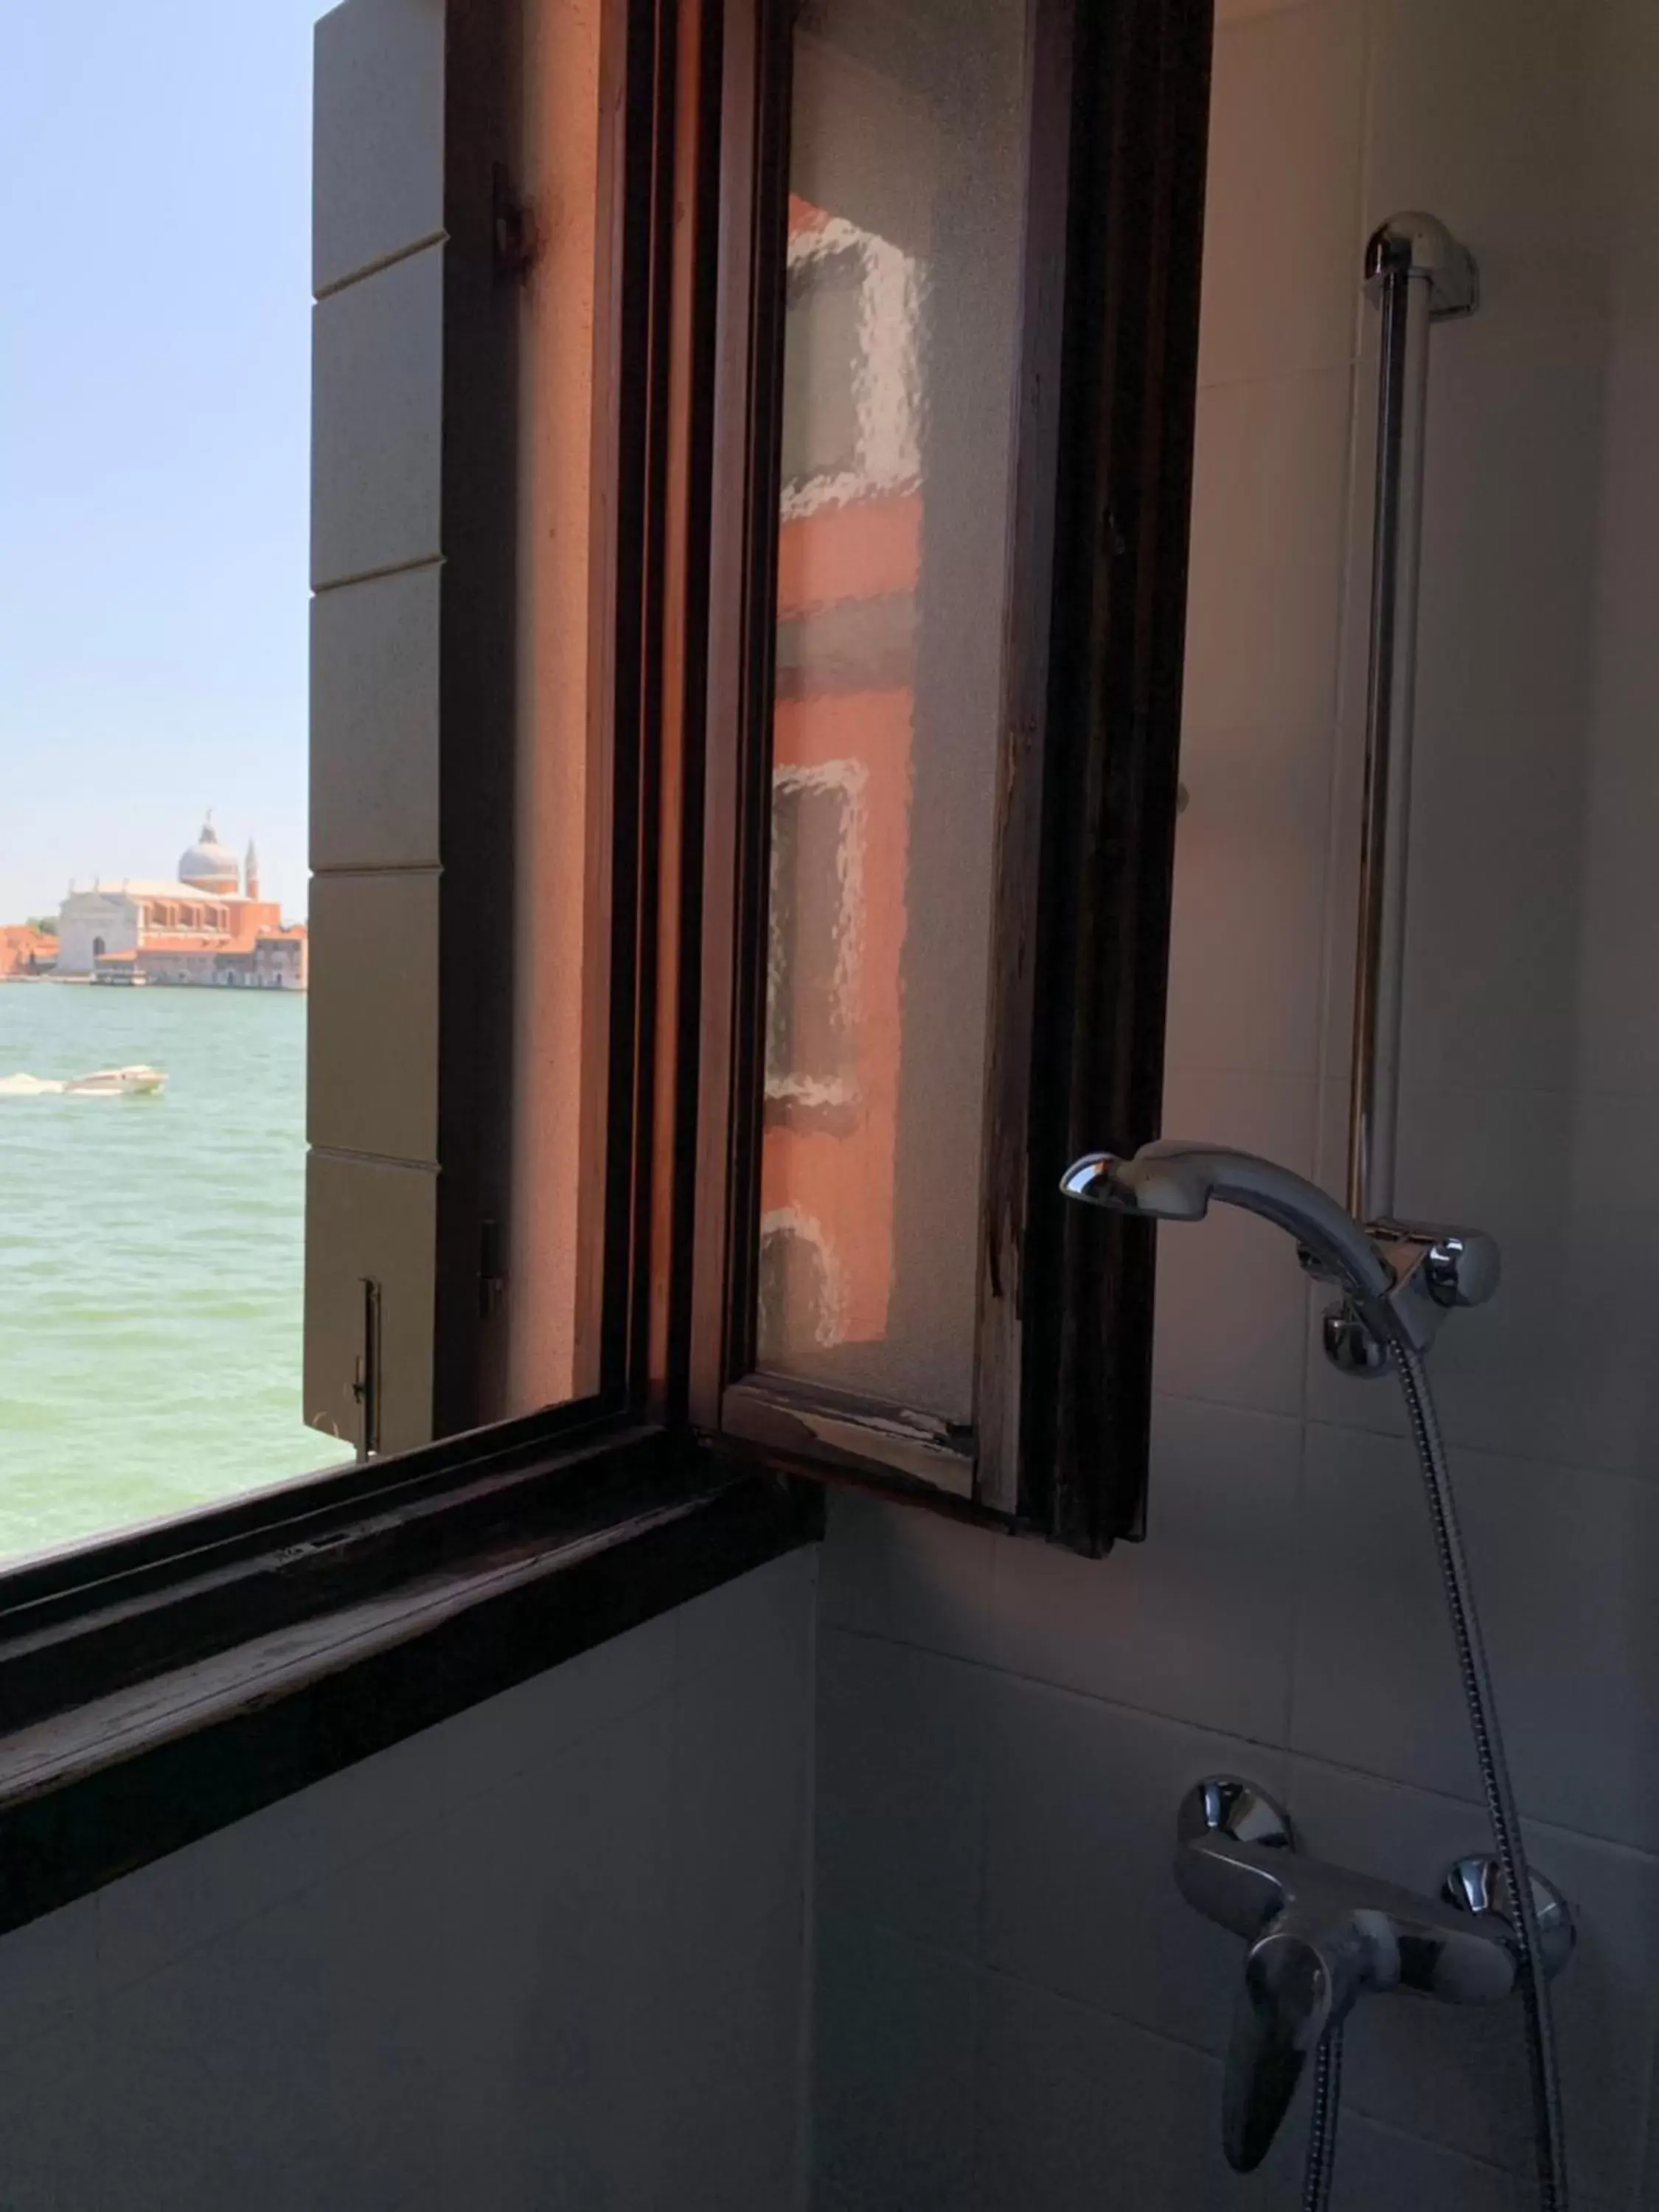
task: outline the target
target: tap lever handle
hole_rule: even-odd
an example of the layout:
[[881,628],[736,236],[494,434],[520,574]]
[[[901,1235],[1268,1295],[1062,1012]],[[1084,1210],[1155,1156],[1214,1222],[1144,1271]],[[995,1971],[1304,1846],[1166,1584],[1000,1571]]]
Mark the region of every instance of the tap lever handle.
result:
[[[1182,1895],[1206,1918],[1244,1938],[1249,1947],[1226,2066],[1223,2138],[1228,2161],[1239,2172],[1253,2171],[1266,2156],[1311,2053],[1364,1993],[1405,1988],[1453,2002],[1498,2002],[1516,1987],[1518,1956],[1512,1928],[1492,1904],[1494,1875],[1485,1860],[1467,1860],[1454,1870],[1455,1903],[1420,1895],[1389,1881],[1298,1851],[1287,1815],[1259,1787],[1224,1774],[1196,1784],[1182,1800],[1174,1871]],[[1571,1942],[1571,1917],[1556,1893],[1534,1880],[1534,1892],[1552,1929],[1553,1965],[1563,1961]]]
[[1274,2139],[1311,2054],[1333,2021],[1338,1983],[1333,1962],[1320,1946],[1297,1932],[1273,1930],[1258,1941],[1250,1952],[1236,2008],[1224,2087],[1224,2148],[1230,2166],[1240,2172],[1252,2172],[1261,2163]]

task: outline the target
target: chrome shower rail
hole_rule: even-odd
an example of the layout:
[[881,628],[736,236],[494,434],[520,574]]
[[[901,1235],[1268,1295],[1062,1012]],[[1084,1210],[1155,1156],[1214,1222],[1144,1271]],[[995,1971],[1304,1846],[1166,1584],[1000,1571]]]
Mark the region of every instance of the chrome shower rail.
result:
[[1469,253],[1430,215],[1407,213],[1393,216],[1373,234],[1365,251],[1365,284],[1382,313],[1365,753],[1346,1195],[1348,1212],[1366,1224],[1394,1218],[1405,901],[1430,325],[1474,313],[1478,301],[1476,268]]

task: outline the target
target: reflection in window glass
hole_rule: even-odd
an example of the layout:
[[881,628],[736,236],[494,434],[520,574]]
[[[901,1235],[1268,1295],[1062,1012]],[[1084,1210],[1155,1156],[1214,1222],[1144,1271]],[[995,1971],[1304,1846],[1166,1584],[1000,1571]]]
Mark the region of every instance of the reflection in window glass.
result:
[[824,1105],[852,1102],[854,1091],[860,972],[862,763],[848,760],[812,769],[781,768],[775,773],[772,815],[766,1096]]
[[302,1425],[300,1382],[307,973],[305,811],[312,26],[321,0],[226,7],[216,0],[90,0],[84,8],[11,10],[0,98],[0,177],[8,217],[9,318],[0,405],[0,1559],[85,1537],[337,1462],[349,1448]]
[[854,0],[809,0],[795,36],[783,416],[758,1340],[761,1365],[963,1419],[969,1417],[990,903],[1024,159],[1024,9],[1020,0],[912,0],[876,11]]

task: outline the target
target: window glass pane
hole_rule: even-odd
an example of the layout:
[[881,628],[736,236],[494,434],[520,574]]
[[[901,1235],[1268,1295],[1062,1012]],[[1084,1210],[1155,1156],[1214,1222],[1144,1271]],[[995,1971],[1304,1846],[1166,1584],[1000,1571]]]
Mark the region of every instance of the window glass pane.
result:
[[321,1],[88,3],[9,10],[0,91],[0,193],[8,211],[8,328],[0,372],[0,753],[6,765],[0,811],[0,1559],[9,1559],[337,1462],[351,1447],[303,1425],[300,1383],[307,1036],[307,601],[313,22]]
[[1020,0],[916,0],[874,9],[860,0],[808,0],[796,31],[786,327],[758,1341],[762,1365],[963,1419],[970,1415],[988,946],[1024,160],[1025,9]]

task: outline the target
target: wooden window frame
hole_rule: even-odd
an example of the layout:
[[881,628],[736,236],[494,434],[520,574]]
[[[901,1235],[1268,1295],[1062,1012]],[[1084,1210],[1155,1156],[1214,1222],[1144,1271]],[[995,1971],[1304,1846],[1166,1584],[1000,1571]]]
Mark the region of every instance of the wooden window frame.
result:
[[1091,1146],[1133,1146],[1158,1127],[1177,775],[1211,14],[1207,0],[1035,0],[1031,106],[1024,285],[1000,750],[972,1427],[758,1371],[755,1349],[766,944],[778,523],[791,11],[784,0],[734,0],[726,16],[727,221],[744,242],[721,273],[715,435],[724,481],[744,489],[715,519],[704,895],[703,1062],[691,1408],[700,1429],[728,1449],[890,1489],[1097,1553],[1143,1532],[1151,1394],[1153,1240],[1146,1227],[1059,1203],[1065,1163]]
[[[788,38],[787,0],[605,0],[623,70],[607,104],[616,223],[599,319],[612,350],[597,459],[606,484],[600,687],[612,723],[611,1017],[600,1389],[591,1400],[483,1426],[501,1353],[488,1225],[503,1218],[509,1146],[488,1099],[507,1095],[511,993],[478,987],[513,925],[499,862],[512,793],[513,274],[519,243],[507,155],[514,0],[450,0],[447,97],[444,501],[467,554],[447,584],[440,743],[446,816],[438,1102],[445,1138],[437,1239],[434,1406],[443,1439],[22,1565],[0,1580],[0,1933],[817,1534],[824,1476],[909,1492],[946,1511],[1037,1530],[1086,1552],[1140,1532],[1149,1383],[1152,1245],[1144,1231],[1050,1200],[1063,1160],[1089,1141],[1135,1141],[1156,1127],[1175,797],[1209,34],[1208,0],[1041,0],[1038,100],[1087,126],[1044,133],[1031,191],[1052,213],[1083,176],[1116,221],[1072,224],[1062,324],[1037,289],[1028,305],[1056,347],[1024,371],[1015,546],[1053,552],[1054,619],[1013,637],[996,889],[996,977],[977,1354],[990,1482],[963,1486],[961,1440],[872,1408],[816,1406],[748,1384],[763,1085],[766,852]],[[1066,496],[1049,494],[1063,444]]]

